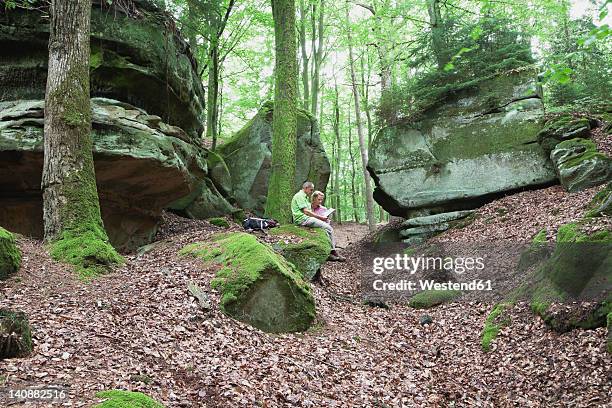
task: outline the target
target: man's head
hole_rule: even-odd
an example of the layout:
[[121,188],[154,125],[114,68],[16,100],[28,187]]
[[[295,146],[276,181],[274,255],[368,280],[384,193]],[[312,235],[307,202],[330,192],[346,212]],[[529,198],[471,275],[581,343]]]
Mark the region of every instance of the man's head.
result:
[[314,190],[314,184],[311,182],[309,181],[305,181],[302,186],[302,190],[309,196],[311,195]]

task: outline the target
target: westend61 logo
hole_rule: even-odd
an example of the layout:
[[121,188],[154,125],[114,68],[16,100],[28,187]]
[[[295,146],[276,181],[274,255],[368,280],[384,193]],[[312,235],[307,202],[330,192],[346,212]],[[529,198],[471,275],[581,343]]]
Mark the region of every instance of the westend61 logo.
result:
[[[441,283],[439,279],[415,277],[414,275],[429,275],[429,272],[447,275],[451,273],[462,275],[466,273],[482,271],[485,267],[484,257],[436,257],[410,256],[406,254],[396,254],[395,256],[374,258],[372,272],[376,276],[372,281],[372,289],[377,292],[384,291],[448,290],[475,291],[492,290],[491,280],[481,280],[483,279],[464,280],[457,282],[450,280]],[[389,280],[382,279],[384,273]],[[405,279],[407,273],[411,279]]]

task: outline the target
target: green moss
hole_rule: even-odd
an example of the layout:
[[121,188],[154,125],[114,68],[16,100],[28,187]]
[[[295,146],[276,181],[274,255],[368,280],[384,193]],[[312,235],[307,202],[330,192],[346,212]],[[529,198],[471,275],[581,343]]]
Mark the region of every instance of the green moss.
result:
[[106,234],[100,225],[85,225],[82,229],[74,230],[65,230],[62,234],[61,238],[51,243],[50,248],[50,254],[54,259],[74,265],[77,271],[82,278],[90,278],[108,271],[111,266],[123,263],[123,258],[119,255],[108,241]]
[[501,328],[510,324],[510,318],[505,315],[506,310],[512,305],[508,303],[501,303],[496,305],[486,319],[484,328],[481,334],[481,346],[484,351],[489,351],[491,346],[492,341],[496,338]]
[[21,254],[15,242],[15,239],[12,233],[0,227],[0,280],[6,279],[11,274],[15,272],[19,269],[21,262]]
[[534,244],[540,244],[545,243],[547,242],[546,229],[542,229],[533,237],[532,242]]
[[211,286],[221,292],[221,309],[227,314],[268,332],[291,331],[302,331],[307,329],[315,316],[315,306],[310,287],[286,260],[275,252],[269,245],[261,243],[251,234],[238,232],[214,234],[208,241],[187,245],[180,251],[180,255],[193,255],[208,263],[218,264],[222,267],[217,271],[216,276],[211,282]]
[[227,228],[231,225],[229,223],[225,218],[221,217],[213,217],[215,218],[210,218],[206,220],[213,225],[220,227]]
[[31,353],[32,347],[31,331],[27,316],[22,312],[16,312],[6,309],[0,309],[0,360],[5,358],[24,357]]
[[107,391],[103,391],[96,393],[96,397],[106,399],[106,400],[94,406],[94,408],[164,408],[164,406],[147,395],[140,392],[135,392],[119,390],[111,390]]
[[[281,240],[273,246],[280,252],[285,258],[295,266],[305,279],[312,279],[316,274],[320,268],[326,261],[331,251],[331,245],[327,236],[324,230],[320,228],[309,228],[292,225],[286,225],[269,230],[271,236],[287,236],[291,239],[285,240]],[[300,242],[290,242],[296,238],[300,238]]]
[[440,305],[441,304],[449,302],[461,296],[461,291],[451,290],[429,290],[420,292],[411,297],[409,302],[409,306],[416,309],[425,309]]

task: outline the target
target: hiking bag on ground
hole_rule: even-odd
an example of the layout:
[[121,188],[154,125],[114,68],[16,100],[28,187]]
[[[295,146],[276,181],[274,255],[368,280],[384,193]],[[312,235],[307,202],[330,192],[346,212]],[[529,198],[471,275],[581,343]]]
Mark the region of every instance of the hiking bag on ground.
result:
[[244,219],[242,226],[247,230],[259,230],[263,231],[270,228],[276,227],[280,224],[276,220],[252,217]]

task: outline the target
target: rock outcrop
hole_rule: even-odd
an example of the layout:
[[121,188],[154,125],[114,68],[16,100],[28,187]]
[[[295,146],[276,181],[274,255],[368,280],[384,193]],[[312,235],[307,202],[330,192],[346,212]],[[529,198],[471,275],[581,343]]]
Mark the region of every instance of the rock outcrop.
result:
[[[262,215],[265,207],[270,173],[273,105],[267,102],[249,123],[224,144],[218,147],[217,151],[223,158],[229,170],[234,197],[241,208],[252,210],[258,215]],[[309,180],[313,182],[318,190],[324,191],[330,176],[330,165],[321,142],[317,122],[307,111],[298,110],[298,138],[295,186],[296,192],[304,181]]]
[[[162,208],[172,208],[206,218],[231,212],[232,206],[217,193],[207,176],[207,151],[189,141],[189,137],[182,129],[162,122],[160,118],[128,104],[103,98],[92,98],[92,131],[96,176],[103,220],[112,243],[120,249],[133,249],[151,241],[155,234]],[[0,213],[0,224],[14,231],[36,237],[42,237],[42,194],[40,189],[43,160],[43,101],[0,102],[0,206],[4,209]]]
[[302,331],[309,328],[315,316],[315,304],[309,285],[294,268],[294,267],[268,245],[259,242],[256,237],[250,234],[237,232],[216,234],[206,241],[189,245],[182,249],[180,254],[196,256],[207,262],[211,262],[222,265],[210,285],[221,292],[220,306],[223,312],[236,319],[258,328],[263,331],[272,333]]
[[532,73],[516,71],[483,81],[473,87],[460,91],[423,113],[420,121],[387,127],[381,130],[372,143],[368,168],[376,183],[374,195],[377,202],[393,215],[409,218],[414,214],[424,215],[475,208],[501,193],[553,183],[556,179],[554,170],[546,154],[538,143],[537,134],[541,127],[542,105]]
[[[231,213],[235,210],[216,187],[226,187],[218,168],[214,168],[215,179],[223,180],[216,184],[209,177],[207,164],[210,152],[201,145],[200,135],[204,121],[204,90],[188,46],[176,30],[172,17],[149,0],[135,0],[128,2],[92,2],[90,72],[93,118],[94,160],[103,221],[113,245],[121,250],[129,250],[150,242],[155,234],[162,208],[169,208],[188,216],[204,219]],[[36,237],[42,236],[42,201],[40,187],[43,158],[43,103],[47,71],[49,20],[42,10],[14,9],[0,15],[0,43],[3,59],[0,69],[0,208],[0,224],[14,231]]]
[[591,139],[573,138],[557,144],[550,153],[550,157],[556,169],[560,181],[567,191],[572,192],[576,192],[608,182],[612,177],[612,159],[597,150],[595,143]]
[[[90,66],[92,95],[120,100],[141,108],[153,115],[159,116],[166,122],[180,127],[193,137],[198,137],[204,122],[204,91],[197,72],[195,60],[192,56],[186,43],[177,32],[175,24],[170,15],[156,6],[152,0],[132,0],[128,2],[92,2],[91,27],[91,57]],[[0,101],[31,99],[44,99],[48,59],[49,14],[39,10],[14,9],[0,15],[0,41],[3,59],[0,68]]]
[[18,247],[17,248],[13,234],[1,227],[0,228],[0,280],[4,280],[11,274],[15,272],[19,269],[21,262],[21,254]]

